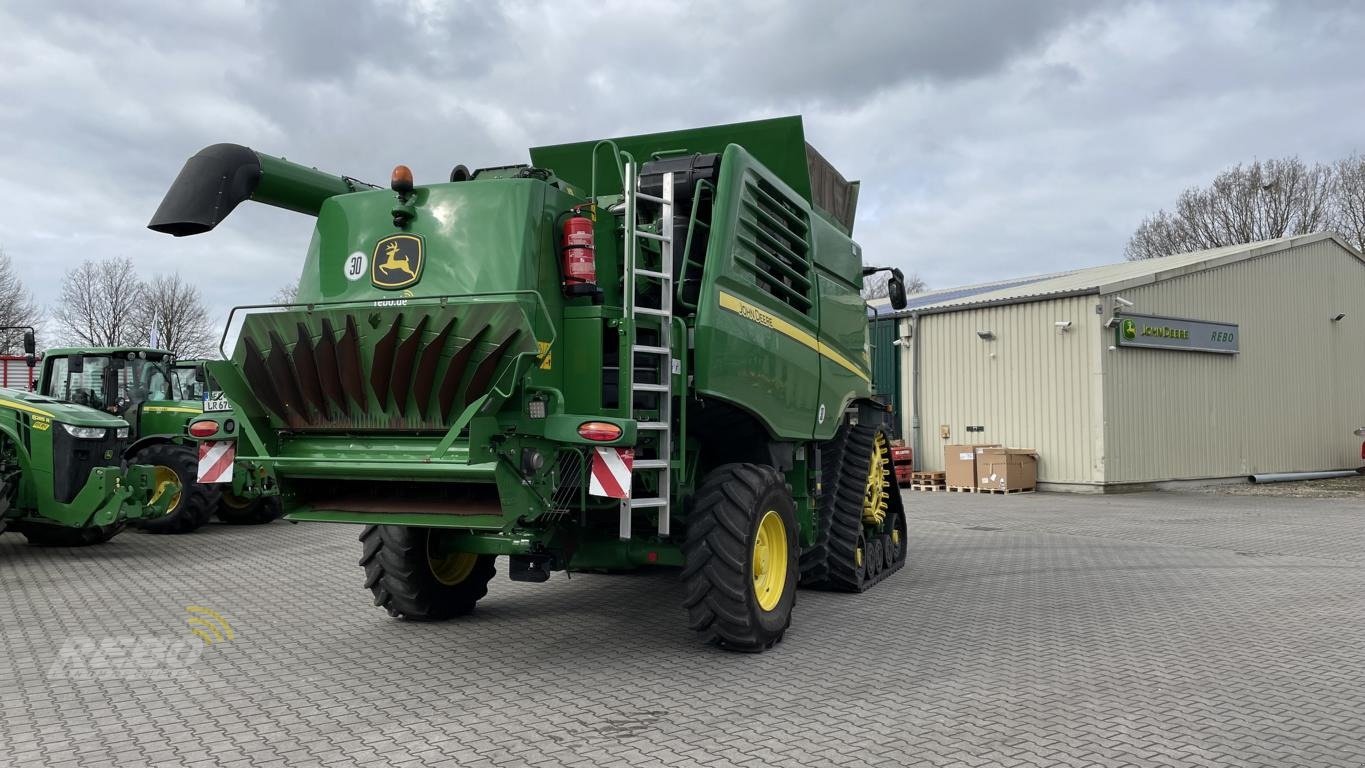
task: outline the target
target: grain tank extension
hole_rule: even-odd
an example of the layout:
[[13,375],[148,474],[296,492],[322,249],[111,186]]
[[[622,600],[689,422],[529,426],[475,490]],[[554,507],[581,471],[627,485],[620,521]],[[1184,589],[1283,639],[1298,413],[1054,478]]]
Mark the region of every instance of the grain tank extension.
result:
[[[148,226],[179,237],[208,231],[249,198],[318,217],[293,305],[233,310],[234,349],[211,371],[236,409],[238,454],[274,476],[289,520],[364,523],[362,564],[376,604],[410,621],[443,619],[472,611],[504,555],[513,580],[544,581],[554,570],[616,571],[648,565],[681,566],[690,625],[711,642],[735,650],[760,651],[780,640],[791,619],[797,584],[858,593],[903,566],[906,549],[905,518],[892,479],[883,409],[871,399],[861,251],[850,236],[858,191],[807,144],[798,117],[532,149],[531,164],[452,171],[447,182],[416,185],[407,167],[396,167],[388,190],[307,168],[235,145],[210,146],[188,162]],[[892,299],[904,297],[896,274]]]

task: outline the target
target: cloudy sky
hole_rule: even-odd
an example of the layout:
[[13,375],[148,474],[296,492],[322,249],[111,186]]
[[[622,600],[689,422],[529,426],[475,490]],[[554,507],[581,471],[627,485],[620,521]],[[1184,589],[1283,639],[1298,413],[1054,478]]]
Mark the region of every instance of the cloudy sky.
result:
[[312,220],[263,206],[245,206],[213,234],[176,240],[144,227],[184,160],[206,144],[227,141],[379,183],[397,162],[412,166],[419,182],[441,180],[455,162],[473,167],[523,162],[531,145],[794,114],[804,114],[808,139],[846,175],[864,182],[856,234],[870,259],[903,267],[939,287],[1117,261],[1128,236],[1142,217],[1229,164],[1287,154],[1322,161],[1365,150],[1365,4],[1345,2],[864,2],[840,4],[778,0],[565,3],[366,0],[269,2],[160,0],[79,2],[0,0],[0,242],[40,301],[52,306],[65,270],[87,258],[129,255],[146,275],[176,271],[198,283],[220,318],[231,305],[264,300],[298,275]]

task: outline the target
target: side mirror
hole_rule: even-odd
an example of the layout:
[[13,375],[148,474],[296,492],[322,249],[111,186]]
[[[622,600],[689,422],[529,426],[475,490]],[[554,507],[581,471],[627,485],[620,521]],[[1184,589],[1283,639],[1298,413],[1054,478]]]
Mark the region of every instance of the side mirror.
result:
[[902,310],[906,308],[907,304],[907,299],[903,273],[898,269],[894,269],[888,281],[888,297],[894,310]]
[[36,353],[36,345],[34,333],[31,329],[24,332],[23,341],[23,348],[26,355],[32,359]]

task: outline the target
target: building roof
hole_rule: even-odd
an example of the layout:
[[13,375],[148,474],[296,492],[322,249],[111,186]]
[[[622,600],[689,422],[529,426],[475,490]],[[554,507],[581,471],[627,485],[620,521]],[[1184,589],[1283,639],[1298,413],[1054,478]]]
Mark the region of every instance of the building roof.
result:
[[1018,287],[1067,274],[1063,272],[997,281],[972,285],[930,290],[908,295],[906,309],[898,311],[893,309],[888,298],[884,297],[871,299],[867,302],[869,315],[877,318],[909,314],[923,307],[965,299],[982,294]]
[[[1337,233],[1326,232],[1308,235],[1294,236],[1138,261],[1131,261],[993,284],[940,291],[912,296],[906,309],[893,314],[903,315],[911,313],[929,314],[987,305],[1025,303],[1069,296],[1113,293],[1139,286],[1198,272],[1321,241],[1331,239],[1365,263],[1365,256],[1350,246]],[[918,295],[930,300],[916,303]]]

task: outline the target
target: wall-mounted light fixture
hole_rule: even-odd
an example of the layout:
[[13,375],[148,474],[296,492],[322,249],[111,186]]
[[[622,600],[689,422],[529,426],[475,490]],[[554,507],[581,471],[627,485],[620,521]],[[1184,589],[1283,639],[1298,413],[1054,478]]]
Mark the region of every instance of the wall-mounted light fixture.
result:
[[1331,322],[1339,322],[1346,317],[1346,313],[1338,313],[1331,317]]
[[977,330],[977,336],[981,339],[987,341],[995,340],[997,338],[993,330]]

